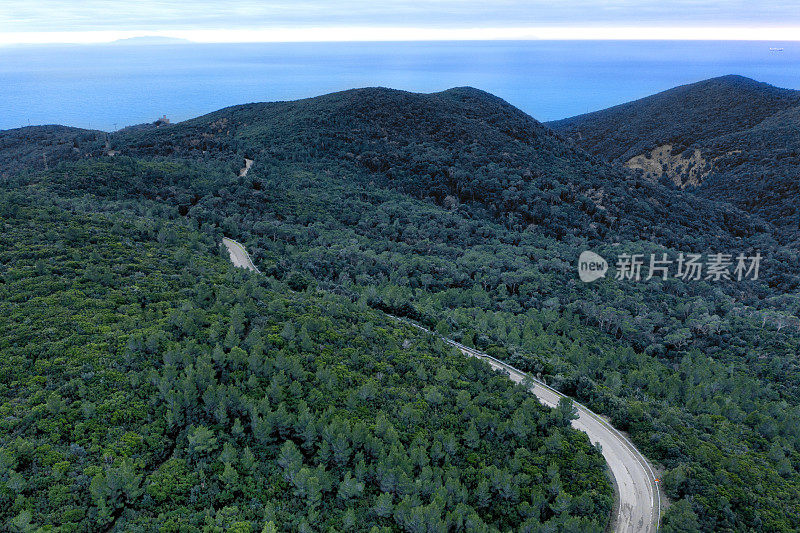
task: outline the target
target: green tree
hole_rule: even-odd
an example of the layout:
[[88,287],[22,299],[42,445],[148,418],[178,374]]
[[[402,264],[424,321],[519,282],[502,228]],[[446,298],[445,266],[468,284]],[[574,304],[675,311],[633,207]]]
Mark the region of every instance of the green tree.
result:
[[666,533],[692,533],[701,531],[697,517],[689,501],[681,499],[671,505],[664,515],[662,522],[663,525],[662,530]]

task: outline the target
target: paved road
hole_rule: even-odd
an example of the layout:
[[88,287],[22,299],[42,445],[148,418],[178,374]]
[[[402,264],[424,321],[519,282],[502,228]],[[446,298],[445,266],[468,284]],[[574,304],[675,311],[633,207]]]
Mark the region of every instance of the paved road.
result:
[[245,158],[245,167],[241,168],[239,172],[239,176],[242,177],[248,176],[247,175],[254,162],[254,160],[249,159]]
[[[573,402],[578,412],[578,418],[572,422],[573,427],[586,433],[592,442],[601,444],[602,453],[613,475],[618,491],[617,508],[613,523],[613,531],[621,533],[646,533],[657,532],[660,518],[660,495],[654,472],[647,461],[629,440],[598,415],[577,402]],[[496,370],[507,372],[510,379],[521,384],[527,374],[484,353],[468,347],[445,337],[440,337],[447,343],[458,348],[467,355],[485,360]],[[223,242],[229,251],[232,263],[236,266],[259,272],[243,246],[232,239],[224,238]],[[543,404],[554,407],[564,395],[540,381],[535,380],[531,390]],[[392,316],[397,320],[407,323],[425,332],[433,334],[430,330],[410,321]]]
[[[591,442],[601,444],[602,454],[610,468],[617,487],[618,496],[616,513],[612,523],[614,532],[627,533],[649,533],[658,531],[660,516],[660,500],[659,489],[653,470],[647,461],[629,440],[598,415],[574,400],[573,405],[577,408],[578,418],[571,423],[574,428],[587,433]],[[521,384],[527,374],[493,357],[447,338],[439,336],[447,343],[458,348],[467,355],[486,360],[494,369],[508,373],[510,379]],[[555,407],[564,395],[540,381],[535,380],[531,390],[543,404]],[[392,317],[408,323],[421,330],[433,334],[430,330],[407,320]]]
[[245,268],[256,272],[260,272],[256,266],[255,266],[243,245],[234,240],[227,238],[223,238],[223,243],[227,248],[229,252],[231,261],[235,267]]

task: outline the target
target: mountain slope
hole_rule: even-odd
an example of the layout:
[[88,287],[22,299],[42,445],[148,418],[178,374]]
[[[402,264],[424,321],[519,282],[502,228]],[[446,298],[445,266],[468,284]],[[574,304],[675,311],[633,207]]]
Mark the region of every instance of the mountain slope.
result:
[[[282,167],[337,173],[345,172],[438,204],[466,203],[517,228],[533,225],[554,236],[576,233],[603,239],[641,238],[673,246],[692,234],[753,236],[764,231],[762,223],[728,206],[674,193],[661,185],[624,173],[564,142],[548,128],[497,97],[472,88],[458,88],[434,94],[418,94],[381,88],[351,90],[294,102],[262,103],[231,107],[189,121],[157,129],[125,130],[110,136],[104,145],[93,132],[83,132],[84,142],[73,144],[72,159],[84,159],[111,154],[122,156],[177,159],[196,166],[208,164],[209,160],[238,173],[244,166],[244,158],[260,160],[268,172],[280,172]],[[24,131],[30,153],[42,150],[49,140],[33,143],[36,137]],[[16,143],[9,141],[0,155],[10,159],[20,154]],[[163,182],[160,198],[176,194],[175,183]],[[0,133],[0,140],[21,137],[21,129]],[[153,187],[138,185],[135,192],[153,196]],[[185,195],[174,200],[186,208],[190,202]],[[648,224],[653,219],[667,221],[666,226]],[[181,189],[197,189],[196,183],[182,185]],[[67,187],[75,187],[73,177]]]
[[[531,224],[556,237],[575,232],[609,240],[627,237],[655,240],[671,246],[677,244],[676,235],[735,233],[743,236],[761,233],[763,224],[726,205],[702,201],[690,195],[677,195],[663,186],[630,176],[571,146],[540,123],[495,96],[472,88],[460,88],[433,94],[417,94],[380,88],[347,91],[300,101],[237,106],[153,132],[116,135],[109,144],[122,155],[177,157],[195,159],[220,158],[236,172],[244,165],[243,158],[260,160],[268,173],[282,166],[336,174],[346,172],[376,183],[442,205],[454,202],[469,204],[520,229]],[[668,221],[669,230],[647,222],[654,219]]]
[[551,128],[572,139],[580,146],[611,161],[625,161],[665,144],[674,144],[676,154],[692,144],[748,129],[781,111],[800,105],[800,92],[776,87],[741,76],[729,75],[681,86],[631,102],[594,112],[547,123]]
[[95,148],[106,135],[102,132],[62,126],[36,126],[0,131],[0,176],[24,170],[41,170],[64,161],[73,161],[86,156],[86,151],[88,146]]
[[793,233],[798,231],[797,166],[800,162],[800,91],[783,89],[738,76],[725,76],[675,88],[640,100],[600,111],[549,123],[551,127],[590,152],[638,171],[652,179],[663,179],[679,187],[692,189],[698,196],[728,201],[749,213],[754,213]]
[[233,531],[372,530],[405,531],[434,526],[437,530],[504,531],[519,527],[603,532],[613,503],[613,490],[602,457],[586,436],[570,428],[571,406],[551,410],[485,364],[367,307],[322,291],[292,292],[285,283],[233,269],[219,251],[219,236],[154,213],[139,218],[120,208],[113,213],[76,213],[76,206],[58,207],[64,199],[4,190],[0,192],[0,402],[0,518],[6,531],[24,531],[49,527],[73,531],[229,530]]
[[[585,152],[501,100],[480,91],[464,88],[427,95],[380,89],[353,90],[301,101],[238,106],[156,130],[115,132],[106,145],[93,140],[79,146],[82,157],[42,169],[11,174],[3,184],[25,198],[46,199],[69,211],[157,219],[218,240],[224,234],[243,242],[270,283],[293,294],[327,294],[367,312],[370,307],[414,319],[439,332],[540,376],[629,432],[639,449],[664,469],[663,489],[676,502],[664,516],[664,531],[681,531],[694,522],[701,531],[800,529],[800,432],[800,381],[796,249],[781,244],[781,232],[740,209],[634,175]],[[676,258],[681,253],[763,255],[759,279],[683,279],[676,277],[645,279],[613,279],[620,254]],[[601,254],[612,266],[606,278],[590,284],[580,282],[574,268],[580,252],[589,249]],[[577,513],[586,508],[581,500],[561,498],[554,490],[531,481],[532,490],[544,489],[555,508]],[[324,330],[336,333],[357,317],[336,312]],[[543,444],[547,454],[564,450],[554,438]],[[168,229],[149,232],[152,239],[173,240]],[[514,511],[503,505],[496,519],[505,521]],[[212,327],[218,338],[227,330],[224,322]],[[255,161],[246,176],[240,175],[246,159]],[[280,312],[281,304],[267,304],[267,313]]]
[[718,137],[704,143],[704,147],[709,153],[718,154],[707,176],[695,191],[698,195],[709,198],[726,199],[748,213],[756,213],[770,221],[783,231],[796,234],[800,227],[800,105],[777,113],[750,129]]

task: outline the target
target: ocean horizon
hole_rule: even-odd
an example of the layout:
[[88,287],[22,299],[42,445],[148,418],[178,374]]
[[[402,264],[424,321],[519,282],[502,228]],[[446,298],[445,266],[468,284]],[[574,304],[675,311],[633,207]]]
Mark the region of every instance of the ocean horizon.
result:
[[435,92],[458,86],[472,86],[500,96],[540,121],[554,120],[613,106],[679,85],[727,74],[738,74],[785,88],[800,89],[800,43],[752,41],[439,41],[431,42],[187,44],[138,44],[21,46],[0,48],[0,130],[32,125],[57,124],[110,131],[136,124],[151,122],[164,115],[177,122],[236,104],[304,98],[357,87],[380,86],[418,92]]

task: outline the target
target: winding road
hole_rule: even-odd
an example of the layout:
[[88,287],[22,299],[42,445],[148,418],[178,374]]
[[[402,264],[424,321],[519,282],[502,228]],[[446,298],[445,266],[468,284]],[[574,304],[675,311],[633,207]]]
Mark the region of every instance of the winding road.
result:
[[[613,531],[621,533],[657,533],[661,514],[661,502],[657,480],[650,464],[629,440],[600,416],[579,403],[573,400],[579,417],[572,421],[572,426],[588,435],[591,442],[600,444],[602,452],[614,478],[617,493],[616,510],[612,523]],[[394,319],[408,324],[429,334],[438,336],[445,342],[459,349],[466,355],[485,360],[495,370],[507,373],[512,382],[522,383],[527,374],[489,355],[432,332],[428,329],[409,320],[389,315]],[[227,248],[234,266],[259,272],[243,245],[231,239],[224,238],[223,243]],[[560,399],[566,396],[535,378],[531,391],[544,405],[556,407]]]
[[223,243],[229,251],[230,259],[234,266],[254,271],[260,273],[259,269],[255,265],[243,245],[232,239],[225,237],[223,239]]
[[[652,468],[643,456],[627,438],[601,417],[573,399],[573,404],[577,410],[578,418],[572,421],[572,426],[588,435],[591,442],[601,444],[601,452],[609,467],[614,478],[617,494],[617,508],[612,524],[613,531],[628,533],[649,533],[658,531],[660,516],[660,497],[658,483]],[[466,346],[451,339],[437,335],[445,342],[457,348],[466,355],[485,360],[495,370],[507,373],[511,380],[521,385],[527,374],[487,354]],[[534,378],[531,392],[544,404],[551,407],[557,406],[561,398],[568,397],[542,382]],[[428,329],[405,319],[393,317],[428,333],[436,335]]]

